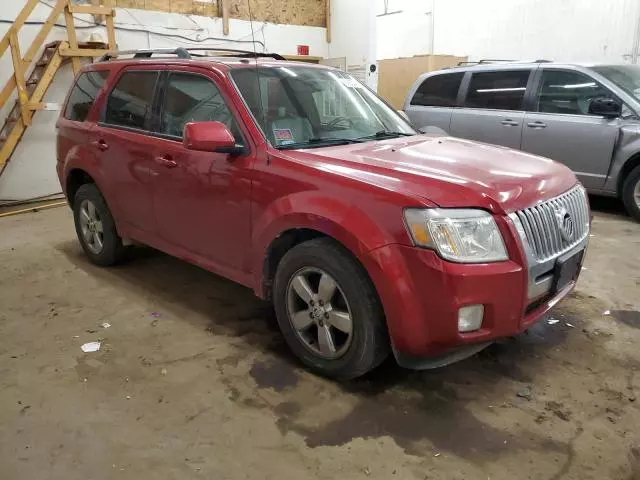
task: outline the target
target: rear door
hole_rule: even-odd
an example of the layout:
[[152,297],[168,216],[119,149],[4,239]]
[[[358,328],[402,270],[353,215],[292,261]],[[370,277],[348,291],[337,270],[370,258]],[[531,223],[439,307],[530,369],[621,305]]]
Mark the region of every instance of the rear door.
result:
[[589,76],[578,71],[545,67],[540,72],[533,104],[532,112],[526,112],[522,147],[525,151],[553,159],[564,164],[573,170],[586,188],[597,189],[602,187],[606,179],[620,127],[620,118],[610,119],[588,114],[590,101],[598,97],[617,98],[611,91]]
[[457,100],[460,86],[465,72],[453,72],[451,73],[443,73],[427,76],[410,95],[409,103],[405,107],[405,112],[416,129],[425,129],[429,127],[437,127],[449,133],[450,124],[453,108],[457,106]]
[[520,149],[524,115],[524,102],[532,71],[530,67],[523,68],[503,69],[492,71],[479,71],[467,72],[470,77],[466,79],[462,94],[463,98],[462,107],[454,110],[451,119],[450,132],[454,136]]
[[107,99],[101,121],[96,128],[95,150],[100,154],[104,176],[115,199],[118,221],[148,233],[154,233],[158,230],[152,203],[150,171],[153,164],[152,148],[155,140],[150,134],[154,94],[160,74],[155,69],[141,66],[125,70],[117,80]]

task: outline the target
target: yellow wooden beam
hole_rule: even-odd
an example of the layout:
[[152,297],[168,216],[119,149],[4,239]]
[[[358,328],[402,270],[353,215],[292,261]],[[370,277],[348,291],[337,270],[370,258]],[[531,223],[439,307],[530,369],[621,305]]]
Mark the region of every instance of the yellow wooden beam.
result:
[[[30,122],[34,112],[28,108],[34,104],[39,104],[42,100],[45,94],[62,62],[62,58],[59,53],[58,49],[52,56],[39,81],[31,96],[25,104],[28,118],[27,124]],[[25,122],[20,118],[16,123],[0,149],[0,172],[9,159],[26,128]]]
[[60,51],[60,55],[64,57],[98,57],[108,53],[112,52],[112,50],[104,49],[93,49],[67,48]]
[[[39,0],[28,0],[27,2],[16,18],[12,26],[16,31],[19,31],[37,4]],[[11,30],[11,28],[3,37],[0,41],[0,58],[4,54],[6,50],[9,46],[9,41]]]
[[[115,31],[114,25],[115,9],[113,9],[111,15],[106,15],[106,22],[108,42],[109,48],[112,50],[117,50]],[[113,7],[113,0],[104,0],[106,6]]]
[[21,60],[21,55],[19,46],[19,42],[16,30],[12,27],[10,30],[10,46],[11,54],[14,70],[14,77],[18,92],[18,98],[20,106],[22,121],[25,125],[30,125],[30,121],[29,110],[24,106],[28,103],[29,99],[24,76],[24,71]]
[[25,127],[20,118],[18,120],[2,145],[0,149],[0,172],[8,160],[14,150],[24,131],[26,127]]
[[51,11],[50,14],[31,44],[31,45],[27,52],[23,58],[23,62],[31,63],[37,53],[39,52],[42,45],[64,8],[68,4],[68,0],[58,0],[58,2]]
[[[71,49],[76,50],[78,49],[78,45],[73,17],[73,16],[68,5],[64,10],[66,28],[67,32],[68,40]],[[76,56],[72,56],[72,62],[73,72],[77,74],[81,68],[80,59]]]
[[103,6],[99,5],[98,6],[88,5],[77,5],[69,4],[69,10],[71,13],[82,14],[107,15],[115,15],[115,10],[107,6]]

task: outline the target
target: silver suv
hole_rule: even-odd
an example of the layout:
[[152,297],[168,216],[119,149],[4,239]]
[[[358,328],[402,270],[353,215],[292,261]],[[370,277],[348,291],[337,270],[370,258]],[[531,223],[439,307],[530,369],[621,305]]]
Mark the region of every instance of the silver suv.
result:
[[561,162],[573,170],[590,193],[621,197],[630,215],[640,221],[640,65],[590,65],[564,64],[541,61],[531,63],[482,61],[477,64],[467,65],[424,74],[415,82],[405,100],[404,110],[416,128],[425,131],[442,130],[450,135],[515,148]]

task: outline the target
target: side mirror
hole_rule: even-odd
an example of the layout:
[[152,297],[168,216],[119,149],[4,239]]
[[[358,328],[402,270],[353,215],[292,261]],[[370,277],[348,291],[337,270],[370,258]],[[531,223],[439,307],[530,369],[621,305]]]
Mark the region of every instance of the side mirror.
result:
[[183,137],[183,145],[190,150],[224,153],[236,155],[243,152],[244,148],[236,145],[234,137],[225,125],[220,122],[215,121],[213,122],[199,122],[187,123],[184,128]]
[[589,105],[588,113],[594,115],[602,116],[608,118],[615,118],[620,116],[622,111],[622,106],[620,102],[611,98],[605,97],[597,97],[592,100]]

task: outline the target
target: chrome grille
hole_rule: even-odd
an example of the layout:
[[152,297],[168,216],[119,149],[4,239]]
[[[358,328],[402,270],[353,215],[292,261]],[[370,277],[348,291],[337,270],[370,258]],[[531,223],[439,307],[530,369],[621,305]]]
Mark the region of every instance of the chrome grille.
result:
[[538,262],[543,262],[560,255],[568,251],[582,241],[589,234],[589,209],[585,190],[579,185],[564,194],[542,203],[516,212],[515,215],[523,228],[518,228],[520,235],[524,235],[523,241],[527,242]]

